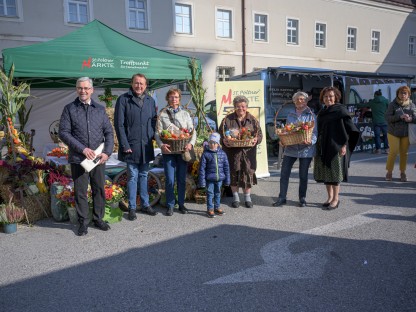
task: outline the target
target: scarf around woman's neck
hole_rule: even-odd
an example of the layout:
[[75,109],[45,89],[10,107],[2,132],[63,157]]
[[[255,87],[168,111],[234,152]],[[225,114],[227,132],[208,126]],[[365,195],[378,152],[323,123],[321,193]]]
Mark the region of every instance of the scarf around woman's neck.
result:
[[324,124],[329,121],[338,120],[348,116],[348,112],[342,104],[336,104],[329,106],[325,106],[325,108],[320,111],[318,116],[319,118],[318,127],[318,131],[319,129],[319,124],[323,125]]
[[404,101],[396,97],[395,101],[400,105],[398,106],[406,107],[404,106],[409,106],[410,104],[410,99],[408,99]]
[[175,108],[171,106],[169,106],[168,109],[169,110],[173,112],[174,113],[178,113],[181,109],[181,107],[179,106],[176,108]]

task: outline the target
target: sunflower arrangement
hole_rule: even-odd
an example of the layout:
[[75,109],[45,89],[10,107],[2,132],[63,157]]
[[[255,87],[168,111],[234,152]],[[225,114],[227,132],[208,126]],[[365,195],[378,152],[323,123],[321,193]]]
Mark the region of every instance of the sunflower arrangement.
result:
[[198,176],[199,165],[199,161],[197,160],[193,161],[195,162],[189,164],[188,171],[195,180],[197,180]]

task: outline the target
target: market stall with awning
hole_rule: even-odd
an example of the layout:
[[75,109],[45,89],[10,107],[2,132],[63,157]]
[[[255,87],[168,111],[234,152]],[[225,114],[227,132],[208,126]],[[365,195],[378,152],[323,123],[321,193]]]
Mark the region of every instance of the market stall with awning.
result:
[[50,127],[54,121],[58,120],[65,104],[71,102],[76,96],[75,87],[76,79],[85,76],[92,78],[95,90],[92,96],[94,100],[99,101],[98,96],[103,94],[104,90],[99,88],[110,87],[114,95],[119,95],[127,91],[130,86],[131,76],[137,73],[143,73],[148,79],[148,90],[153,90],[163,87],[184,82],[191,78],[191,71],[189,65],[190,57],[175,54],[151,47],[136,41],[116,31],[97,20],[90,23],[62,37],[47,42],[3,50],[3,68],[8,73],[14,63],[15,68],[14,78],[17,83],[25,81],[30,84],[32,96],[26,102],[27,107],[33,106],[29,119],[25,127],[25,131],[36,130],[33,144],[36,150],[36,154],[40,156],[44,154],[45,146],[52,142],[50,134]]
[[64,36],[47,42],[26,46],[6,49],[2,50],[3,58],[3,67],[8,73],[13,63],[15,67],[14,77],[18,81],[23,80],[31,84],[31,88],[73,88],[75,81],[78,77],[87,76],[94,79],[94,86],[99,87],[110,86],[114,87],[125,88],[129,86],[132,75],[138,72],[145,74],[149,80],[149,89],[156,89],[163,86],[177,83],[191,78],[191,73],[188,65],[189,57],[179,55],[154,48],[136,41],[116,31],[97,20],[96,19],[83,27]]

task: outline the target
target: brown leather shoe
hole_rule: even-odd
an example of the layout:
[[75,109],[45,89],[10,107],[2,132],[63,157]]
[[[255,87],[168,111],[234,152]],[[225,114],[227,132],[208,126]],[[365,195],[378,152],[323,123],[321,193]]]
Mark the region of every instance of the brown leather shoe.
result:
[[401,173],[400,176],[400,181],[403,182],[407,182],[408,180],[406,174],[407,173]]
[[392,181],[392,173],[391,172],[387,172],[385,180],[388,181]]

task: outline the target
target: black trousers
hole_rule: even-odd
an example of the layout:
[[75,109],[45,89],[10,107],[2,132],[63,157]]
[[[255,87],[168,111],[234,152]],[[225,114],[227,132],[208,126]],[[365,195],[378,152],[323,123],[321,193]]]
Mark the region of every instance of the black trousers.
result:
[[80,164],[71,164],[71,172],[74,183],[75,204],[78,216],[79,223],[87,225],[89,222],[89,208],[87,190],[88,192],[88,184],[90,184],[91,188],[93,204],[93,221],[101,221],[105,212],[105,192],[104,188],[105,180],[105,164],[98,165],[88,173]]

